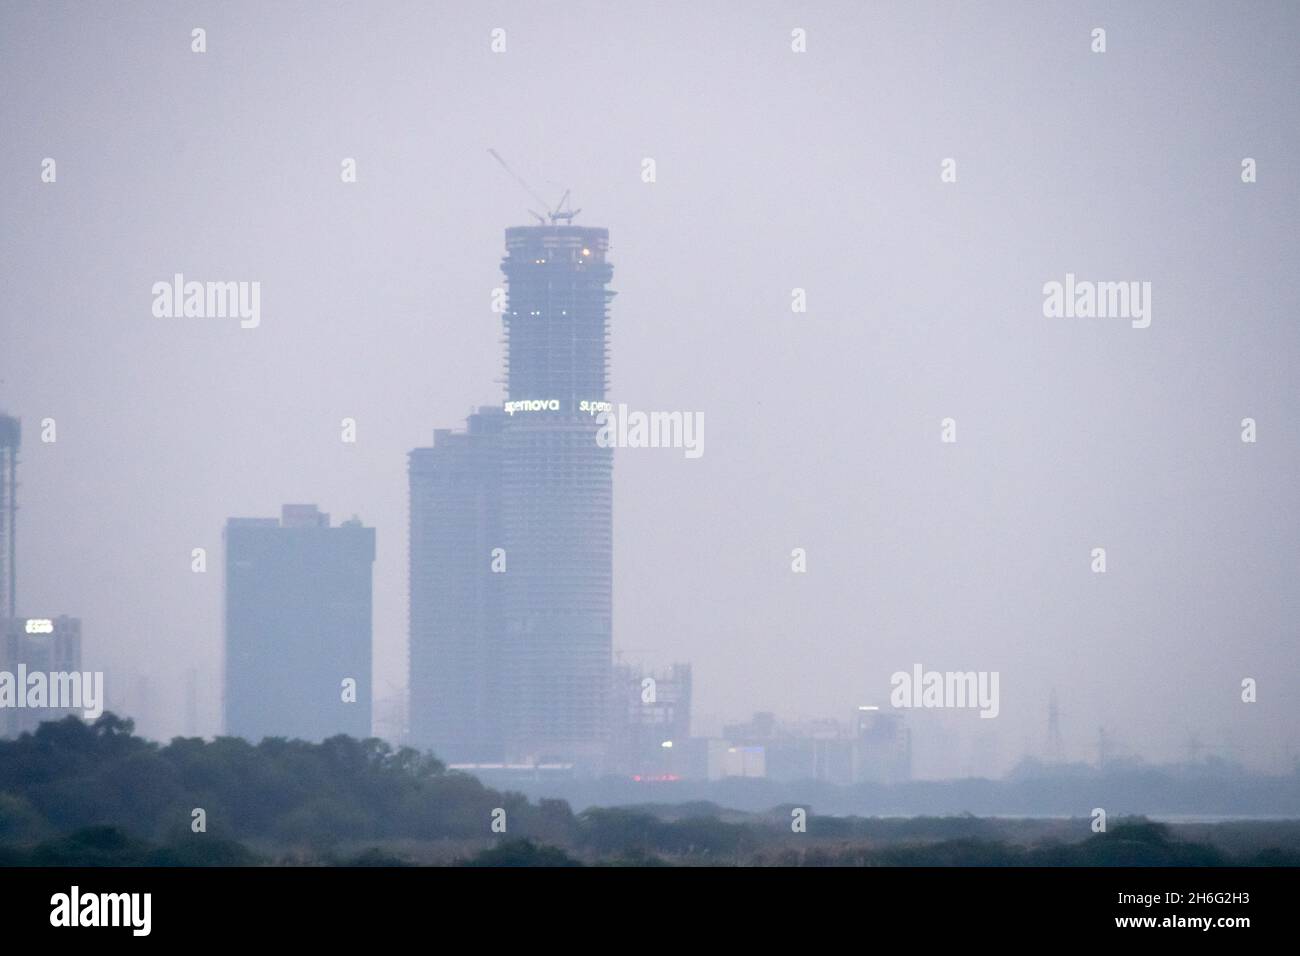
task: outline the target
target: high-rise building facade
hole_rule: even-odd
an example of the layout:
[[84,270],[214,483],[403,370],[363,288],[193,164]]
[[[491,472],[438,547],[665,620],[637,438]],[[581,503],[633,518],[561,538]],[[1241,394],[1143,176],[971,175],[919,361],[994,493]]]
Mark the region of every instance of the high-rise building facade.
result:
[[484,408],[469,417],[466,431],[435,430],[433,447],[414,449],[409,455],[410,516],[409,703],[408,713],[409,741],[449,762],[495,762],[503,759],[501,684],[502,590],[509,568],[501,527],[501,430],[505,416],[500,408]]
[[21,431],[18,419],[5,415],[0,415],[0,624],[7,618],[16,617],[16,518],[17,460],[20,443]]
[[608,230],[554,224],[508,228],[502,268],[509,288],[505,315],[507,393],[504,408],[479,411],[464,434],[437,431],[434,446],[411,453],[411,540],[410,721],[412,741],[457,762],[575,762],[586,767],[600,765],[608,746],[612,652],[612,449],[597,444],[598,415],[606,404],[611,265],[607,262]]
[[507,757],[512,760],[561,758],[584,762],[601,760],[607,743],[612,657],[612,449],[597,444],[597,410],[606,402],[611,264],[607,261],[608,230],[555,224],[508,228],[503,269],[509,290],[505,315],[507,396],[502,458],[502,523],[510,568],[505,581],[503,682]]
[[371,736],[372,568],[375,552],[375,532],[354,518],[335,527],[314,505],[284,505],[281,518],[231,518],[225,528],[225,731],[254,742],[269,736],[318,741],[340,733],[362,738]]
[[[25,684],[14,700],[7,699],[13,694],[0,691],[0,737],[15,737],[25,732],[34,732],[41,722],[60,720],[69,715],[85,718],[84,695],[91,687],[82,685],[92,678],[81,673],[81,622],[78,618],[61,615],[53,618],[9,618],[0,632],[0,680],[10,681],[10,692]],[[76,696],[81,701],[75,706],[67,705],[69,682],[76,680]],[[43,687],[38,703],[29,676],[39,674]]]

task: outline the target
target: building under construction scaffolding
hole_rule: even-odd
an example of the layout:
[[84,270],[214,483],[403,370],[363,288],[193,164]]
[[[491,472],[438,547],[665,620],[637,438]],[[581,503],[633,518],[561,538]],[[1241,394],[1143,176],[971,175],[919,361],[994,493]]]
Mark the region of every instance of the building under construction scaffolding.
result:
[[[557,222],[573,214],[553,213],[549,223],[507,229],[503,268],[509,289],[504,317],[506,400],[503,409],[481,410],[465,436],[437,432],[434,446],[411,454],[411,742],[443,751],[459,761],[574,762],[583,767],[601,764],[608,744],[612,645],[612,449],[597,445],[598,413],[606,399],[611,265],[607,262],[608,230]],[[501,569],[493,570],[493,541],[499,541]]]
[[[503,431],[501,521],[510,563],[504,591],[505,649],[503,682],[507,755],[510,759],[555,757],[582,762],[601,758],[607,742],[612,649],[612,449],[598,446],[595,407],[605,401],[608,381],[608,310],[612,266],[607,262],[608,232],[604,229],[550,224],[507,229],[503,265],[509,296],[504,318],[508,405],[528,401],[529,408],[509,414]],[[531,410],[539,399],[545,407]]]
[[0,414],[0,629],[4,619],[16,618],[16,523],[17,501],[17,463],[21,434],[19,419]]

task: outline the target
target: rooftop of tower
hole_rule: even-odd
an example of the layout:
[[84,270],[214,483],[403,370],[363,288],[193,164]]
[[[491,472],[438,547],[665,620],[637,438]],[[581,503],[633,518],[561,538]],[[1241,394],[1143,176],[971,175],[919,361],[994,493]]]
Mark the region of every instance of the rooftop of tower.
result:
[[607,228],[567,225],[533,225],[506,228],[507,261],[540,264],[568,263],[580,266],[604,263],[609,244]]

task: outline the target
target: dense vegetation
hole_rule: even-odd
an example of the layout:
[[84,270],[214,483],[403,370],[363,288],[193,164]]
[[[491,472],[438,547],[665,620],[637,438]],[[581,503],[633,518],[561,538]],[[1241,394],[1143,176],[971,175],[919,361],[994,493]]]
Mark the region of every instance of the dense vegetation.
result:
[[482,837],[487,831],[493,809],[504,808],[511,832],[543,839],[560,839],[573,824],[568,805],[554,800],[532,804],[519,794],[492,792],[471,776],[447,772],[439,761],[409,748],[394,749],[381,740],[338,736],[318,744],[269,737],[255,746],[240,738],[177,738],[165,746],[134,736],[131,722],[106,713],[89,726],[74,718],[41,725],[36,733],[0,743],[0,842],[13,843],[92,826],[112,826],[135,838],[170,842],[190,836],[193,809],[206,812],[206,837],[320,847],[348,841],[408,837],[426,839]]
[[[712,804],[589,809],[576,815],[564,800],[530,800],[517,793],[494,791],[466,774],[450,772],[436,758],[376,741],[341,736],[317,744],[271,738],[254,745],[236,737],[207,741],[179,737],[165,746],[134,736],[132,724],[109,713],[88,725],[71,717],[13,741],[0,741],[0,865],[247,865],[260,863],[390,865],[431,864],[564,866],[597,863],[607,865],[1220,865],[1228,863],[1300,865],[1300,827],[1281,823],[1275,830],[1257,832],[1230,851],[1214,843],[1180,839],[1173,829],[1141,820],[1115,821],[1107,834],[1090,834],[1086,821],[1055,821],[1048,824],[971,817],[909,819],[807,816],[807,833],[791,833],[789,806],[758,815],[726,811]],[[205,814],[206,832],[195,833],[190,825],[200,807]],[[504,809],[507,833],[494,833],[490,824]],[[1278,843],[1260,842],[1259,832]]]

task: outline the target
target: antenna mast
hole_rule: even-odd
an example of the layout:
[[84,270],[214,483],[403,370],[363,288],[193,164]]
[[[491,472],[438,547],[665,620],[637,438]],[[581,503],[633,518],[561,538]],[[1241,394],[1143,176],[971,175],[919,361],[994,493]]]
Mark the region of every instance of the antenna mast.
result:
[[562,220],[567,224],[571,224],[573,219],[581,210],[566,209],[565,205],[570,195],[570,190],[566,189],[558,204],[553,208],[520,176],[519,176],[492,147],[487,150],[502,167],[529,195],[535,202],[539,203],[546,212],[545,216],[531,209],[527,210],[541,223],[546,225],[547,219],[553,226]]

